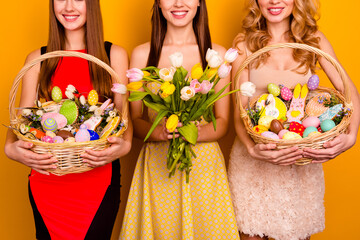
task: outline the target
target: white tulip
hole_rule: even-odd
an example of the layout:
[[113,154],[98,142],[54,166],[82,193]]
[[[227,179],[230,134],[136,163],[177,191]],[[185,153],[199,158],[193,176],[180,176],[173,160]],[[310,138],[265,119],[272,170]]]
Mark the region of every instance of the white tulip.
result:
[[251,82],[245,82],[241,84],[240,88],[240,92],[243,96],[252,97],[256,91],[256,85]]
[[180,52],[175,52],[175,53],[169,56],[169,58],[170,62],[173,67],[178,68],[182,66],[183,62],[183,54]]

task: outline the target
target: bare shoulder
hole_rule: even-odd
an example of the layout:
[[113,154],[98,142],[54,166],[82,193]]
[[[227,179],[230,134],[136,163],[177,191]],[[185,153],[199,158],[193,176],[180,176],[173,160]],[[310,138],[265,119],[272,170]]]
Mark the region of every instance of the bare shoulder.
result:
[[37,58],[41,55],[41,50],[39,49],[37,49],[33,51],[28,54],[26,58],[25,63],[27,63]]
[[222,46],[218,44],[214,43],[212,43],[212,46],[213,50],[217,51],[220,55],[225,55],[226,51],[226,49]]
[[110,53],[111,63],[117,62],[121,62],[125,61],[128,62],[128,54],[126,50],[122,47],[118,45],[113,44],[111,47]]
[[139,45],[133,49],[130,62],[131,67],[139,67],[137,68],[145,67],[146,65],[150,50],[150,42],[146,42],[146,43]]

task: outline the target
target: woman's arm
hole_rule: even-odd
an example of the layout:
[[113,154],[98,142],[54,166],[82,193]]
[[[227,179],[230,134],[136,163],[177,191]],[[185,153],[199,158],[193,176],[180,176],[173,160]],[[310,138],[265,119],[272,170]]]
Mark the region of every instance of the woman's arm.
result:
[[[324,143],[325,149],[304,149],[304,156],[314,159],[314,163],[325,162],[334,158],[354,145],[356,141],[359,126],[360,122],[360,101],[359,94],[354,84],[351,80],[349,76],[346,74],[349,80],[349,86],[351,93],[351,100],[353,105],[354,111],[353,111],[350,124],[348,128],[348,132],[340,135],[331,141]],[[325,72],[336,89],[344,94],[344,87],[339,74],[329,61],[323,58],[319,58],[319,62],[324,71]],[[323,33],[319,32],[317,34],[320,39],[320,49],[327,53],[339,62],[331,45]]]
[[[234,105],[234,120],[235,128],[237,135],[241,141],[246,147],[249,154],[254,158],[258,160],[266,161],[274,164],[283,165],[287,165],[295,163],[295,161],[302,158],[302,150],[299,150],[297,146],[285,149],[280,150],[276,150],[276,144],[256,144],[249,135],[246,130],[242,120],[240,116],[240,112],[236,102],[235,95],[233,95]],[[234,86],[235,76],[237,71],[243,62],[246,58],[246,54],[245,45],[243,41],[236,46],[240,51],[240,56],[233,62],[232,77],[232,85],[234,90]],[[248,69],[244,69],[241,73],[239,80],[241,86],[241,83],[249,81],[249,74]],[[246,106],[248,100],[247,97],[242,96],[241,100],[243,105]]]
[[[214,107],[214,113],[216,120],[216,131],[214,128],[212,122],[199,126],[198,137],[197,141],[201,142],[204,141],[215,141],[221,138],[227,133],[229,121],[230,105],[230,96],[227,96],[215,102]],[[227,78],[221,79],[215,87],[215,92],[218,92],[230,82],[230,74]],[[219,53],[223,58],[227,50],[225,48],[219,45],[213,44],[213,49]],[[223,93],[224,94],[229,92],[230,87],[227,87]]]
[[[148,120],[147,115],[147,108],[143,104],[141,100],[129,103],[131,107],[130,112],[133,120],[134,128],[134,135],[141,139],[145,139],[146,136],[152,125],[152,123]],[[130,68],[142,68],[146,67],[148,57],[150,49],[150,43],[146,43],[136,47],[133,51],[130,62]],[[155,129],[152,133],[148,139],[148,141],[164,141],[168,140],[170,136],[166,130],[165,126],[160,123]]]
[[[49,173],[45,171],[51,169],[57,168],[53,163],[58,161],[54,158],[53,158],[51,154],[37,154],[30,150],[32,146],[32,143],[27,142],[17,139],[16,135],[11,131],[13,130],[8,130],[4,150],[7,157],[11,159],[19,162],[41,173],[49,175]],[[34,102],[36,99],[36,95],[38,83],[38,77],[40,70],[40,64],[39,64],[28,70],[22,80],[22,87],[20,103],[20,107],[30,107],[34,106]],[[26,59],[25,64],[40,56],[40,50],[36,50],[29,54]]]
[[[109,143],[112,143],[110,147],[102,151],[86,150],[86,153],[80,155],[84,158],[84,162],[87,162],[90,166],[95,167],[102,166],[119,158],[125,155],[129,152],[131,148],[133,129],[131,119],[129,113],[127,109],[128,119],[128,127],[123,136],[121,137],[110,137],[107,139]],[[128,83],[126,75],[126,71],[128,68],[128,56],[126,50],[121,47],[116,45],[112,45],[110,55],[111,62],[111,66],[121,79],[121,83],[126,85]],[[116,93],[114,93],[114,102],[117,109],[121,112],[123,111],[123,101],[126,101],[125,94],[124,96]]]

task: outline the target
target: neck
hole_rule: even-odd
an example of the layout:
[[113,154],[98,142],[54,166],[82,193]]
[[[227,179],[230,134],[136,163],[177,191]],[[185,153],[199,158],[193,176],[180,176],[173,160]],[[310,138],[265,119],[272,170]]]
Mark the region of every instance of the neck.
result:
[[166,35],[164,41],[164,45],[179,45],[179,46],[191,44],[197,44],[196,37],[194,31],[192,27],[192,23],[186,26],[182,27],[176,27],[169,24],[167,26],[167,30]]
[[65,45],[65,49],[68,50],[80,50],[85,49],[85,30],[86,29],[82,28],[81,29],[73,31],[65,31],[65,38],[66,36]]
[[289,41],[287,32],[288,32],[290,28],[290,24],[289,19],[288,19],[278,23],[269,23],[268,21],[267,25],[268,31],[272,39],[271,43],[272,42],[277,42],[275,43],[282,42],[287,42]]

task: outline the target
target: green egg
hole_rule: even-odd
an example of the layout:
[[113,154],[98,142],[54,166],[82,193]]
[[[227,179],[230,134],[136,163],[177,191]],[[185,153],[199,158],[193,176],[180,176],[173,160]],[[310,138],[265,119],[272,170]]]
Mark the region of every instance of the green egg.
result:
[[58,102],[60,102],[62,99],[62,93],[61,89],[57,86],[54,86],[51,92],[51,96],[53,101]]
[[323,131],[325,132],[330,130],[336,126],[335,122],[334,121],[330,119],[325,119],[327,120],[322,121],[320,125],[320,126],[322,130]]
[[275,97],[280,95],[280,89],[278,85],[271,83],[267,85],[268,92],[271,94]]
[[306,128],[303,133],[303,138],[304,138],[308,137],[310,133],[314,132],[318,132],[317,128],[312,126],[310,126]]
[[70,125],[74,123],[77,119],[78,115],[78,108],[74,101],[69,100],[65,100],[62,105],[59,112],[60,114],[64,115],[67,120],[67,124]]

